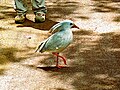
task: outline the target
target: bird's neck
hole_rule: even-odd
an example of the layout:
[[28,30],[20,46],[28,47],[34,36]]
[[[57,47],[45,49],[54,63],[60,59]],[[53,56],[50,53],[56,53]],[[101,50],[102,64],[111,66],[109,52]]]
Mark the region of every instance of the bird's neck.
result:
[[70,29],[71,28],[66,28],[61,30],[62,31],[66,31],[67,32],[68,31],[69,33]]
[[72,34],[72,31],[69,29],[63,29],[59,32],[70,34]]

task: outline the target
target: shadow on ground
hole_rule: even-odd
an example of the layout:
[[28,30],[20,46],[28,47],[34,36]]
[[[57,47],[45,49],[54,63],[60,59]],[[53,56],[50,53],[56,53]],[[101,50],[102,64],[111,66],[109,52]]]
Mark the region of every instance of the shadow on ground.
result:
[[[118,32],[117,34],[113,32],[112,33],[96,34],[90,31],[82,30],[79,31],[75,31],[74,34],[74,41],[62,54],[67,57],[68,66],[64,68],[60,69],[58,69],[54,67],[43,67],[37,68],[43,70],[47,72],[48,73],[50,78],[56,76],[60,80],[65,82],[69,82],[73,87],[74,85],[75,90],[118,90],[120,87],[120,60],[119,62],[120,56],[120,40],[120,35]],[[79,6],[78,3],[74,2],[64,2],[63,0],[61,1],[52,2],[56,5],[48,5],[48,18],[61,18],[61,17],[65,18],[71,14]],[[106,13],[107,12],[119,13],[119,8],[117,7],[110,6],[106,6],[106,4],[120,1],[118,0],[93,0],[96,2],[93,11],[98,12]],[[0,60],[3,60],[0,64],[3,65],[10,62],[21,62],[19,61],[24,59],[17,58],[13,55],[18,51],[14,48],[2,48],[0,54],[0,58],[3,58]],[[33,21],[28,20],[23,24],[22,25],[18,25],[18,27],[32,27],[36,29],[47,30],[55,23],[57,23],[53,21],[48,19],[42,24],[38,24],[31,22]],[[42,58],[42,56],[47,57],[43,59],[45,60],[41,60],[43,64],[48,65],[56,62],[50,60],[54,60],[53,56],[49,56],[49,54],[40,54]],[[14,15],[14,11],[9,13],[4,11],[2,11],[2,15],[0,17],[1,19],[5,19],[4,15],[8,16],[11,15],[13,19]],[[4,69],[0,69],[0,74],[4,74]],[[0,7],[6,9],[7,8],[8,9],[10,7]],[[60,88],[59,88],[56,90],[65,90]],[[20,51],[23,52],[25,51]]]
[[4,74],[4,72],[8,66],[10,62],[19,62],[24,59],[26,58],[24,57],[16,57],[16,53],[19,52],[19,53],[22,52],[26,51],[24,50],[19,50],[13,47],[12,49],[12,47],[8,48],[4,48],[0,47],[0,75],[3,74]]
[[[25,23],[21,25],[18,25],[18,27],[30,27],[41,30],[49,30],[53,25],[57,23],[58,22],[54,21],[53,20],[54,17],[54,20],[59,19],[63,18],[61,19],[68,19],[66,17],[71,14],[73,14],[73,11],[77,10],[75,9],[79,7],[79,4],[76,2],[71,1],[67,2],[69,1],[65,1],[61,0],[63,1],[58,1],[48,2],[46,3],[47,11],[48,11],[46,15],[46,21],[43,23],[38,23],[38,24],[33,21],[27,19]],[[80,18],[89,19],[87,17],[81,16]],[[52,3],[50,6],[49,3]]]
[[9,10],[14,8],[11,6],[7,6],[3,5],[5,6],[0,6],[0,10],[1,8],[0,13],[0,19],[4,19],[13,18],[15,17],[15,13],[16,12],[12,11]]
[[[119,6],[120,0],[91,0],[96,2],[95,3],[93,6],[95,7],[91,10],[93,11],[101,13],[112,13],[119,14],[120,12],[120,7]],[[117,17],[114,17],[113,21],[118,22],[120,22],[120,16],[115,16]]]
[[[119,6],[117,4],[118,2],[120,2],[119,0],[92,0],[95,1],[94,7],[95,7],[93,10],[97,12],[102,12],[105,13],[105,12],[114,12],[114,13],[120,13],[120,9]],[[115,3],[116,3],[116,4]],[[114,4],[115,4],[115,5]]]
[[118,22],[120,22],[120,16],[116,16],[113,20],[113,21]]
[[[75,31],[74,34],[74,40],[73,44],[68,47],[63,53],[67,58],[67,62],[71,62],[68,67],[65,67],[61,69],[58,69],[54,67],[39,67],[39,69],[43,69],[44,70],[50,74],[50,77],[54,77],[55,76],[61,80],[65,82],[71,80],[71,86],[72,84],[75,88],[75,90],[97,90],[95,89],[104,90],[116,90],[120,88],[119,83],[120,85],[120,60],[119,62],[120,56],[120,44],[119,40],[120,38],[120,34],[112,33],[108,33],[96,35],[90,31],[85,31],[81,30],[83,31]],[[43,60],[45,61],[42,62],[47,62],[47,60],[50,60],[54,58],[49,57]]]
[[0,48],[0,74],[4,74],[3,73],[5,69],[5,68],[9,62],[13,62],[16,61],[14,55],[15,49],[13,48]]
[[[18,27],[30,27],[41,30],[49,30],[53,25],[57,23],[57,22],[52,20],[53,17],[55,21],[55,17],[57,19],[62,19],[60,18],[67,19],[66,17],[71,14],[73,14],[73,10],[74,12],[79,6],[78,2],[72,1],[65,1],[61,0],[63,1],[59,1],[55,0],[57,1],[50,2],[54,4],[50,5],[48,4],[50,3],[49,0],[46,4],[47,9],[48,11],[46,17],[46,21],[43,23],[33,23],[35,22],[27,19],[26,19],[25,23],[22,24],[17,26]],[[0,12],[1,12],[0,19],[14,18],[16,14],[14,10],[13,11],[9,10],[14,8],[11,6],[12,7],[8,6],[0,6],[1,9],[2,7],[2,10]],[[31,5],[30,1],[27,1],[29,7],[30,7],[29,11],[31,12],[29,13],[34,15],[32,10],[31,9]],[[79,18],[88,19],[88,18],[84,16],[80,16]]]
[[49,30],[53,25],[57,23],[57,22],[47,19],[46,20],[45,22],[41,23],[36,23],[30,20],[26,19],[25,23],[22,24],[17,26],[18,27],[30,27],[40,30]]
[[[63,18],[63,19],[67,16],[71,14],[73,14],[73,12],[77,10],[78,7],[80,7],[79,3],[77,1],[73,1],[67,0],[69,1],[63,0],[59,1],[55,0],[57,1],[51,2],[52,4],[51,5],[47,5],[48,10],[48,14],[47,14],[49,18]],[[71,16],[71,18],[72,18],[72,17]]]

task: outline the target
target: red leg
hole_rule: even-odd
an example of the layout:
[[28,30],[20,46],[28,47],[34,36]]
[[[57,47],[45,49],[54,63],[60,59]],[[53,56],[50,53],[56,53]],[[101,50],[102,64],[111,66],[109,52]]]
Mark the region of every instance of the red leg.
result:
[[56,63],[57,61],[56,65],[58,68],[58,59],[59,59],[57,55],[57,59]]
[[65,65],[68,65],[66,63],[66,59],[62,56],[59,55],[59,53],[51,53],[57,56],[57,62],[56,66],[59,68],[63,67],[61,66],[59,66],[58,63],[58,57],[62,58],[62,60],[63,60]]
[[63,60],[65,65],[68,65],[66,63],[66,59],[62,56],[58,55],[58,57],[62,58],[62,60]]

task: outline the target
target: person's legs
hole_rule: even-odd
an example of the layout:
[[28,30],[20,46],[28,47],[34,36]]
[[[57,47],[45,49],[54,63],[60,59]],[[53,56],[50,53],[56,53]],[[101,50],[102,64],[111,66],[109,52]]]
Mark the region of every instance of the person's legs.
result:
[[35,16],[35,22],[44,22],[45,20],[45,15],[47,11],[47,10],[45,6],[45,0],[31,0],[32,4],[32,8],[34,12]]
[[17,16],[15,18],[15,22],[18,23],[23,23],[25,21],[27,9],[26,5],[24,1],[25,0],[14,0],[15,3],[14,8],[17,14]]

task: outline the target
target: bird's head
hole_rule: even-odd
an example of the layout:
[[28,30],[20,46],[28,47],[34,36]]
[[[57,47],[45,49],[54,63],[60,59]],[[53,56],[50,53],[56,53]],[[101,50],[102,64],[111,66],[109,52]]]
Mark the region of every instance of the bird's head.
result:
[[59,32],[61,30],[67,29],[65,30],[69,29],[68,30],[71,28],[78,28],[79,30],[79,27],[74,24],[73,21],[69,20],[66,20],[62,21],[56,24],[51,28],[49,32],[52,33]]

